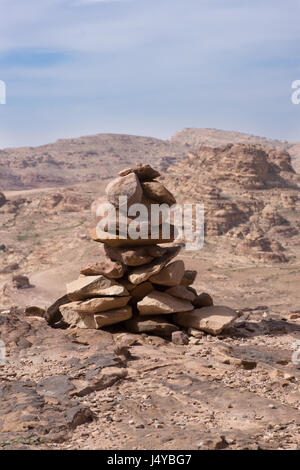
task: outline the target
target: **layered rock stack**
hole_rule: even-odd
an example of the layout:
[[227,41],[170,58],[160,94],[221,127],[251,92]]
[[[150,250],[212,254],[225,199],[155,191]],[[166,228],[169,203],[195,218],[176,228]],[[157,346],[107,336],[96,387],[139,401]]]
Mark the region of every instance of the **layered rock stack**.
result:
[[[176,202],[174,197],[156,178],[161,175],[148,165],[139,165],[119,173],[119,177],[110,182],[106,189],[107,198],[96,201],[91,207],[96,218],[97,226],[91,233],[92,238],[100,244],[101,261],[95,261],[81,268],[80,277],[67,285],[67,295],[58,301],[48,309],[48,321],[57,318],[58,308],[65,323],[82,328],[91,328],[96,329],[122,322],[123,327],[132,332],[151,333],[169,337],[182,326],[200,329],[213,334],[218,334],[236,318],[236,312],[225,307],[213,307],[212,297],[204,293],[198,295],[196,290],[191,286],[196,276],[196,271],[185,270],[184,261],[175,259],[181,249],[182,245],[174,243],[175,229],[171,224],[166,232],[162,230],[169,222],[161,215],[153,235],[149,212],[146,218],[134,218],[132,210],[134,204],[142,204],[149,209],[154,204],[166,204],[169,208]],[[129,235],[124,237],[124,223],[127,229],[134,219],[137,231],[146,226],[148,238],[132,239]],[[110,203],[118,216],[122,213],[123,218],[111,225],[112,213],[107,211]],[[122,206],[122,197],[125,197],[127,204]]]

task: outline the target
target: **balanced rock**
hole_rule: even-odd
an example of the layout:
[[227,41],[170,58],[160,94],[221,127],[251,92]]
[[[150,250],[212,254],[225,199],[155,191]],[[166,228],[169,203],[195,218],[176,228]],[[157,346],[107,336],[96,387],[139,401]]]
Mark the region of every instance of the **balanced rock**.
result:
[[237,312],[232,309],[228,307],[222,306],[211,306],[209,307],[205,307],[191,311],[192,312],[177,313],[174,318],[175,322],[180,325],[184,327],[189,327],[198,329],[210,334],[215,335],[220,334],[224,328],[229,327],[238,316]]
[[193,305],[189,301],[176,298],[169,295],[163,292],[157,291],[153,291],[142,299],[137,305],[140,315],[166,314],[181,312],[185,312],[193,310]]
[[101,242],[113,247],[127,247],[162,244],[169,243],[174,241],[177,235],[177,231],[174,226],[166,223],[163,223],[159,228],[158,232],[152,235],[147,238],[137,238],[137,239],[122,237],[124,236],[114,233],[106,232],[98,227],[91,230],[90,235],[92,239],[98,242]]
[[129,281],[134,284],[139,284],[148,280],[152,276],[160,272],[165,266],[168,262],[178,254],[181,249],[181,246],[174,246],[176,247],[166,248],[166,254],[161,257],[156,259],[150,263],[146,265],[133,269],[128,276]]
[[141,247],[123,248],[118,248],[104,245],[106,254],[111,260],[117,261],[122,263],[128,266],[134,267],[143,265],[149,263],[156,257],[162,256],[166,253],[166,249],[154,246]]
[[144,282],[135,286],[130,292],[131,298],[132,301],[136,303],[141,300],[150,293],[155,289],[151,283],[152,282],[147,281],[145,282]]
[[[125,176],[119,177],[111,181],[107,186],[105,190],[108,198],[108,201],[116,207],[119,207],[119,197],[124,196],[126,197],[126,206],[128,207],[133,204],[141,202],[143,193],[141,185],[138,178],[135,173],[130,173]],[[125,206],[121,206],[120,209],[124,209]]]
[[86,265],[81,268],[80,273],[86,276],[92,276],[103,275],[109,278],[116,279],[120,278],[124,275],[125,269],[124,265],[119,262],[114,262],[110,260],[100,262],[90,263]]
[[159,258],[167,253],[167,249],[156,245],[142,246],[134,246],[130,248],[122,248],[112,247],[107,245],[103,245],[105,248],[105,253],[111,260],[118,261],[129,267],[136,267],[150,263],[155,258]]
[[101,297],[89,299],[90,300],[72,302],[61,306],[60,310],[65,312],[68,310],[75,312],[87,314],[93,314],[108,310],[110,310],[126,306],[130,299],[129,295],[122,297]]
[[169,322],[162,316],[136,316],[125,322],[125,325],[128,330],[133,333],[146,333],[164,337],[171,337],[172,333],[179,330],[177,326]]
[[158,274],[151,276],[149,280],[155,284],[167,286],[177,286],[181,281],[185,271],[184,264],[182,260],[178,260],[171,263],[162,269]]
[[123,170],[119,172],[119,176],[124,177],[122,176],[126,176],[131,173],[135,173],[141,182],[146,181],[150,181],[160,176],[160,173],[154,169],[148,164],[138,164],[134,167],[128,168]]
[[156,181],[150,181],[152,182],[148,182],[142,183],[142,188],[145,196],[155,201],[160,204],[164,204],[164,203],[170,206],[176,203],[176,199],[174,197],[160,182]]
[[107,311],[96,314],[92,314],[80,313],[64,306],[60,307],[64,321],[70,325],[74,325],[80,328],[97,329],[102,327],[107,326],[127,320],[132,317],[132,310],[130,306],[126,306],[122,308]]
[[165,291],[166,293],[175,297],[177,297],[184,300],[187,300],[193,303],[193,306],[197,295],[183,285],[177,285],[175,286],[170,288]]
[[109,279],[102,275],[97,276],[83,276],[78,278],[77,280],[67,284],[67,294],[70,300],[74,301],[81,300],[97,296],[127,296],[128,292],[125,287],[113,280]]
[[193,270],[186,270],[183,276],[181,281],[181,285],[183,285],[186,287],[187,287],[194,283],[197,273],[197,271]]
[[125,306],[125,307],[104,312],[95,315],[95,319],[97,327],[98,328],[114,324],[130,319],[132,316],[132,308],[129,306]]

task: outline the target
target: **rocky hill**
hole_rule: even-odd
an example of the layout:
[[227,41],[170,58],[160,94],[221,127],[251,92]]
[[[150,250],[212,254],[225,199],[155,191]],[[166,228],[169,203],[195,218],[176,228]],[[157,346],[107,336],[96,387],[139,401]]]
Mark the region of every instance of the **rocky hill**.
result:
[[239,143],[248,144],[261,145],[265,147],[280,150],[288,150],[292,158],[292,162],[295,169],[300,173],[300,147],[299,143],[293,143],[283,140],[275,140],[244,133],[214,129],[203,129],[187,128],[176,133],[171,139],[172,144],[186,145],[193,149],[197,149],[202,146],[217,147],[232,143],[235,144]]
[[169,142],[149,137],[111,134],[99,134],[79,138],[58,140],[56,143],[35,147],[12,148],[0,150],[0,187],[1,191],[64,186],[109,178],[113,174],[126,167],[138,162],[148,161],[157,167],[165,168],[174,160],[182,158],[186,152],[186,145],[174,144]]
[[278,261],[287,261],[285,254],[285,249],[291,249],[299,237],[300,215],[300,190],[297,182],[299,178],[291,164],[291,157],[286,150],[269,149],[258,145],[240,144],[229,144],[224,146],[213,148],[203,146],[196,152],[189,152],[186,158],[177,164],[170,167],[164,177],[166,183],[174,193],[180,202],[198,202],[204,204],[205,210],[205,229],[207,237],[219,237],[224,235],[230,238],[236,253],[251,259],[269,262]]
[[187,144],[193,148],[198,148],[203,145],[214,147],[216,147],[231,143],[257,144],[272,148],[285,149],[288,144],[287,141],[274,140],[249,134],[237,132],[206,128],[201,129],[193,128],[186,128],[176,133],[171,139],[171,143],[182,144]]
[[210,129],[186,129],[177,133],[169,140],[163,140],[147,137],[113,134],[100,134],[71,139],[65,139],[46,145],[35,147],[12,148],[0,150],[0,191],[53,187],[59,187],[109,178],[113,174],[138,162],[147,162],[164,171],[171,165],[184,158],[189,150],[197,150],[201,146],[217,147],[229,143],[241,143],[260,144],[266,147],[281,150],[289,150],[293,158],[293,164],[295,168],[300,168],[300,153],[299,144],[292,144],[244,134]]

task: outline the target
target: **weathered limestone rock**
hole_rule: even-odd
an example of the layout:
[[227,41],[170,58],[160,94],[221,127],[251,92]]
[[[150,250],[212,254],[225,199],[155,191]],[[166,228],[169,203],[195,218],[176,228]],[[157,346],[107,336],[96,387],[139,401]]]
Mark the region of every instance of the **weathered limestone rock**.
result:
[[193,310],[193,305],[189,301],[176,298],[167,294],[163,292],[157,291],[153,291],[141,300],[137,305],[140,315],[166,314],[168,314],[179,312],[185,312]]
[[78,278],[77,280],[67,284],[67,292],[68,296],[71,301],[83,300],[89,298],[99,296],[127,296],[128,292],[125,287],[119,284],[115,281],[101,275],[99,276],[83,276]]
[[140,246],[129,248],[131,249],[123,248],[118,248],[104,245],[105,252],[108,257],[112,260],[120,262],[127,266],[137,267],[151,262],[155,258],[162,256],[166,253],[166,249],[158,246],[154,245],[139,247]]
[[145,247],[134,247],[131,249],[111,247],[112,246],[105,245],[105,250],[108,257],[113,260],[121,262],[128,266],[138,266],[149,263],[153,260],[153,257],[149,255]]
[[72,310],[69,308],[65,308],[65,305],[64,305],[60,307],[60,311],[62,315],[63,320],[68,324],[70,325],[74,325],[80,328],[94,329],[98,329],[95,321],[95,316],[90,314],[85,314],[74,311],[76,310]]
[[181,326],[195,328],[204,331],[213,335],[216,335],[222,332],[223,329],[231,325],[238,316],[237,312],[232,309],[228,307],[222,306],[212,306],[208,307],[204,307],[190,312],[181,313],[177,313],[174,318],[175,322]]
[[190,290],[185,287],[186,286],[181,285],[177,285],[175,286],[170,288],[165,291],[167,294],[180,298],[184,300],[188,300],[194,304],[194,300],[196,299],[196,295]]
[[156,284],[167,286],[177,286],[181,281],[185,271],[184,264],[182,260],[178,260],[171,263],[164,268],[157,274],[150,277],[150,281]]
[[99,328],[117,323],[130,319],[132,316],[132,308],[129,306],[127,306],[122,308],[109,311],[100,313],[95,315],[95,319],[97,327],[98,328]]
[[147,295],[155,289],[151,283],[152,282],[147,281],[145,282],[140,284],[134,287],[134,288],[130,293],[132,301],[136,303],[137,302],[141,300]]
[[160,204],[164,203],[170,205],[170,206],[176,203],[176,199],[174,197],[160,182],[156,181],[150,181],[152,182],[148,182],[142,183],[142,188],[144,193],[146,197],[151,199],[155,201]]
[[65,305],[60,307],[63,318],[66,323],[77,326],[78,328],[97,329],[106,326],[121,322],[129,319],[132,315],[132,310],[130,306],[126,306],[124,307],[95,314],[80,313],[67,307],[67,309]]
[[130,296],[124,296],[122,297],[103,297],[95,298],[83,301],[77,301],[66,304],[62,306],[60,310],[64,312],[68,310],[74,311],[79,313],[90,314],[95,314],[100,312],[114,309],[126,306],[130,299]]
[[133,333],[146,333],[164,337],[169,338],[173,332],[178,331],[178,326],[175,325],[169,322],[162,316],[136,316],[126,322],[125,325],[128,330]]
[[[128,175],[116,178],[108,184],[105,190],[108,198],[108,201],[116,207],[119,207],[119,196],[127,196],[127,208],[131,205],[136,203],[140,203],[142,199],[142,188],[138,178],[135,173],[129,173]],[[122,207],[119,208],[122,210]]]
[[156,233],[153,237],[132,239],[133,238],[122,238],[120,235],[104,231],[98,228],[92,229],[90,233],[92,239],[98,242],[101,242],[113,247],[126,247],[141,246],[161,244],[170,243],[174,241],[176,236],[176,228],[172,225],[166,224],[162,224],[159,228],[159,233]]
[[110,260],[105,261],[101,262],[90,263],[86,265],[81,268],[80,273],[89,276],[103,275],[109,278],[116,279],[120,278],[124,275],[125,269],[124,265],[119,262],[114,262]]
[[148,164],[138,164],[134,167],[128,168],[123,170],[119,172],[119,176],[126,176],[131,173],[135,173],[141,182],[146,181],[150,181],[160,176],[160,173],[154,169]]
[[176,256],[179,252],[181,248],[180,246],[175,246],[177,247],[172,247],[167,249],[166,254],[160,258],[155,259],[155,260],[148,264],[137,268],[132,270],[128,277],[129,281],[134,284],[139,284],[148,280],[152,276],[160,272],[170,260]]

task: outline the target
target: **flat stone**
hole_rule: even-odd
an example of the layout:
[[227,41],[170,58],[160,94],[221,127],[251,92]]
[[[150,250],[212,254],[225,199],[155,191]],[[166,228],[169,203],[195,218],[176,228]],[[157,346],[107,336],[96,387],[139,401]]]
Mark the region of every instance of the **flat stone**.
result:
[[199,309],[196,309],[190,312],[177,313],[174,318],[175,322],[182,326],[187,327],[195,328],[214,335],[220,334],[224,328],[229,327],[238,316],[237,312],[230,308],[225,306],[211,306],[209,307],[203,307]]
[[[133,204],[141,202],[143,193],[141,185],[137,176],[135,173],[130,173],[125,176],[119,177],[111,181],[107,186],[105,191],[108,197],[108,201],[116,207],[119,207],[119,197],[124,196],[127,198],[127,205],[128,207]],[[119,208],[121,211],[124,207],[123,206]]]
[[101,242],[113,247],[128,247],[141,246],[161,244],[170,243],[174,241],[177,235],[177,231],[175,227],[166,223],[164,223],[159,227],[159,231],[152,236],[152,234],[147,238],[139,238],[135,239],[131,238],[125,238],[118,234],[103,231],[98,227],[91,230],[90,235],[92,239],[98,242]]
[[185,312],[193,310],[193,305],[189,301],[176,298],[167,294],[163,292],[157,291],[153,291],[141,300],[137,305],[140,315],[166,314],[168,314],[179,312]]
[[175,286],[170,288],[165,291],[166,293],[175,297],[180,298],[184,300],[188,300],[192,302],[196,299],[196,295],[190,290],[185,287],[186,286],[181,285],[177,285]]
[[119,176],[125,176],[131,173],[135,173],[141,182],[144,181],[150,181],[160,176],[160,173],[156,170],[152,168],[149,164],[138,164],[134,167],[131,167],[123,170],[119,172]]
[[164,337],[171,337],[172,333],[178,330],[178,326],[166,321],[166,319],[162,316],[136,316],[126,322],[125,325],[128,330],[133,333],[146,333]]
[[130,298],[129,296],[125,296],[121,297],[103,297],[95,298],[83,301],[72,302],[61,306],[60,309],[61,313],[65,312],[70,311],[87,314],[93,314],[125,306],[129,302]]
[[183,276],[181,281],[181,285],[187,287],[194,283],[195,279],[197,275],[197,271],[193,270],[186,270]]
[[148,280],[152,276],[159,273],[171,259],[175,257],[180,252],[181,248],[180,246],[176,246],[167,249],[166,254],[161,257],[156,259],[147,265],[136,268],[132,270],[128,277],[129,281],[134,284],[139,284]]
[[81,268],[80,273],[84,275],[89,276],[103,275],[109,278],[116,279],[120,278],[124,275],[125,269],[124,265],[122,263],[109,260],[93,263],[89,263]]
[[149,181],[151,182],[146,182],[142,183],[142,187],[144,195],[148,198],[152,199],[160,204],[165,204],[163,203],[170,205],[170,206],[176,203],[176,199],[175,198],[160,182],[156,181]]
[[89,298],[99,296],[127,296],[128,292],[125,287],[115,281],[101,275],[99,276],[83,276],[78,278],[77,280],[67,284],[67,292],[68,296],[71,301],[83,300]]
[[131,297],[133,302],[137,302],[141,300],[151,292],[155,289],[151,283],[152,282],[147,281],[145,282],[140,284],[134,287],[134,288],[130,293]]
[[36,316],[44,318],[46,313],[46,310],[43,308],[36,306],[26,306],[24,309],[24,314],[27,316]]
[[80,313],[76,311],[68,309],[64,309],[62,312],[63,317],[66,323],[77,326],[78,328],[95,329],[121,322],[129,319],[132,315],[132,310],[130,306],[126,306],[124,307],[95,314],[90,314]]
[[132,316],[132,309],[129,305],[125,307],[100,313],[95,315],[95,319],[97,327],[98,328],[99,328],[117,323],[130,319]]
[[112,247],[104,244],[106,255],[111,259],[116,261],[121,262],[128,266],[132,266],[134,267],[149,263],[155,258],[148,254],[147,247],[133,247],[132,249],[120,248]]
[[75,389],[71,382],[69,377],[65,375],[57,375],[55,376],[51,376],[47,378],[41,380],[37,385],[37,390],[39,394],[50,397],[55,397],[61,399],[66,397],[71,390]]
[[168,286],[177,286],[181,282],[185,269],[183,260],[178,260],[171,263],[162,269],[158,274],[151,276],[149,280],[155,284],[163,285]]

